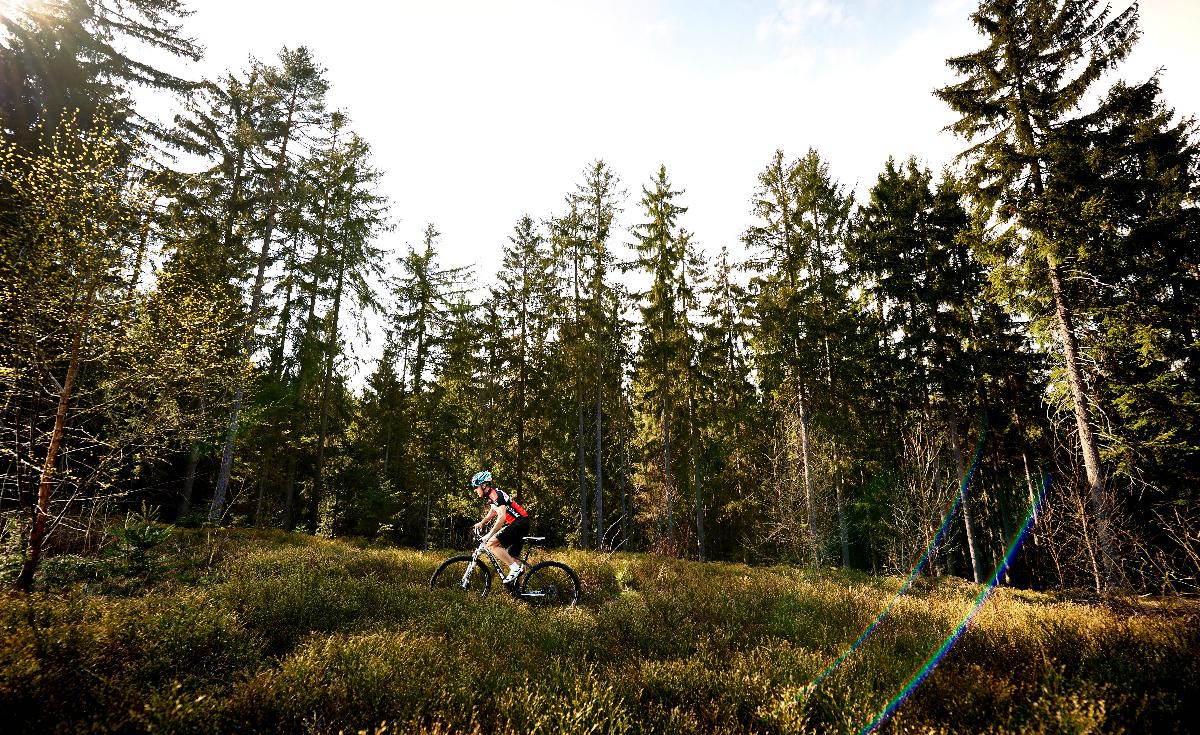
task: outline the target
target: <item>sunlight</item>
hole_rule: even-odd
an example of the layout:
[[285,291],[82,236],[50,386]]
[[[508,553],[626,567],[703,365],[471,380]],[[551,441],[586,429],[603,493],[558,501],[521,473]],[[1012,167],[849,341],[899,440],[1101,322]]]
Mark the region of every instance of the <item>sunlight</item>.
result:
[[40,6],[44,6],[46,0],[0,0],[0,15],[6,18],[13,19],[19,16],[28,14],[34,11]]

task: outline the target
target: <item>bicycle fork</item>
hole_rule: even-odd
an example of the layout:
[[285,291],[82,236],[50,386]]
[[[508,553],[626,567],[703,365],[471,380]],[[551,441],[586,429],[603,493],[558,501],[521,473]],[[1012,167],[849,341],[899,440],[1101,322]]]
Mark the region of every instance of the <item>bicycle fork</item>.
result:
[[470,579],[478,563],[479,552],[476,550],[464,573],[460,584],[461,588],[465,590],[469,588]]

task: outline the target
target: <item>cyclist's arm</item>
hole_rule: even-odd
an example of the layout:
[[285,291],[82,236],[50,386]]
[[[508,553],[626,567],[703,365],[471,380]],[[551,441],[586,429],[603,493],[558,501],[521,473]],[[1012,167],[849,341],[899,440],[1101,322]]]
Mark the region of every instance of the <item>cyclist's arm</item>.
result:
[[495,537],[500,531],[504,525],[505,521],[505,512],[497,508],[493,508],[493,512],[496,513],[496,518],[492,527],[485,538],[489,540]]
[[497,509],[493,507],[489,507],[489,508],[485,515],[475,526],[478,529],[482,530],[497,513]]

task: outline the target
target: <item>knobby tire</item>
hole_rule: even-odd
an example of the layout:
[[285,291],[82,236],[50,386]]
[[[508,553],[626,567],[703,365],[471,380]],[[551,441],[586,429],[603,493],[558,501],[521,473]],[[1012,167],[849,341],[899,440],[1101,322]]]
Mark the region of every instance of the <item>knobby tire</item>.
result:
[[464,589],[461,586],[463,576],[472,559],[471,555],[462,555],[448,558],[440,564],[433,574],[430,580],[430,590],[447,589],[457,589],[461,592],[478,594],[482,598],[486,597],[490,591],[492,580],[492,574],[484,560],[478,560],[472,573],[468,588]]
[[581,584],[578,576],[574,570],[565,564],[557,561],[544,561],[532,567],[522,578],[520,595],[531,604],[545,606],[573,606],[578,603],[581,595]]

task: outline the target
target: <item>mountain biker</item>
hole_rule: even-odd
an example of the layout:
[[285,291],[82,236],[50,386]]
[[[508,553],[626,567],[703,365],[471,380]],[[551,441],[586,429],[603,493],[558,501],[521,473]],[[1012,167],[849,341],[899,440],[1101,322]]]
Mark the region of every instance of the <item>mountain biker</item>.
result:
[[479,532],[489,523],[493,522],[483,539],[489,551],[501,562],[508,565],[509,572],[502,582],[508,584],[514,582],[525,568],[514,557],[520,554],[530,523],[527,511],[508,494],[496,487],[491,471],[485,470],[474,474],[471,484],[478,497],[489,504],[489,509],[483,518],[472,527]]

